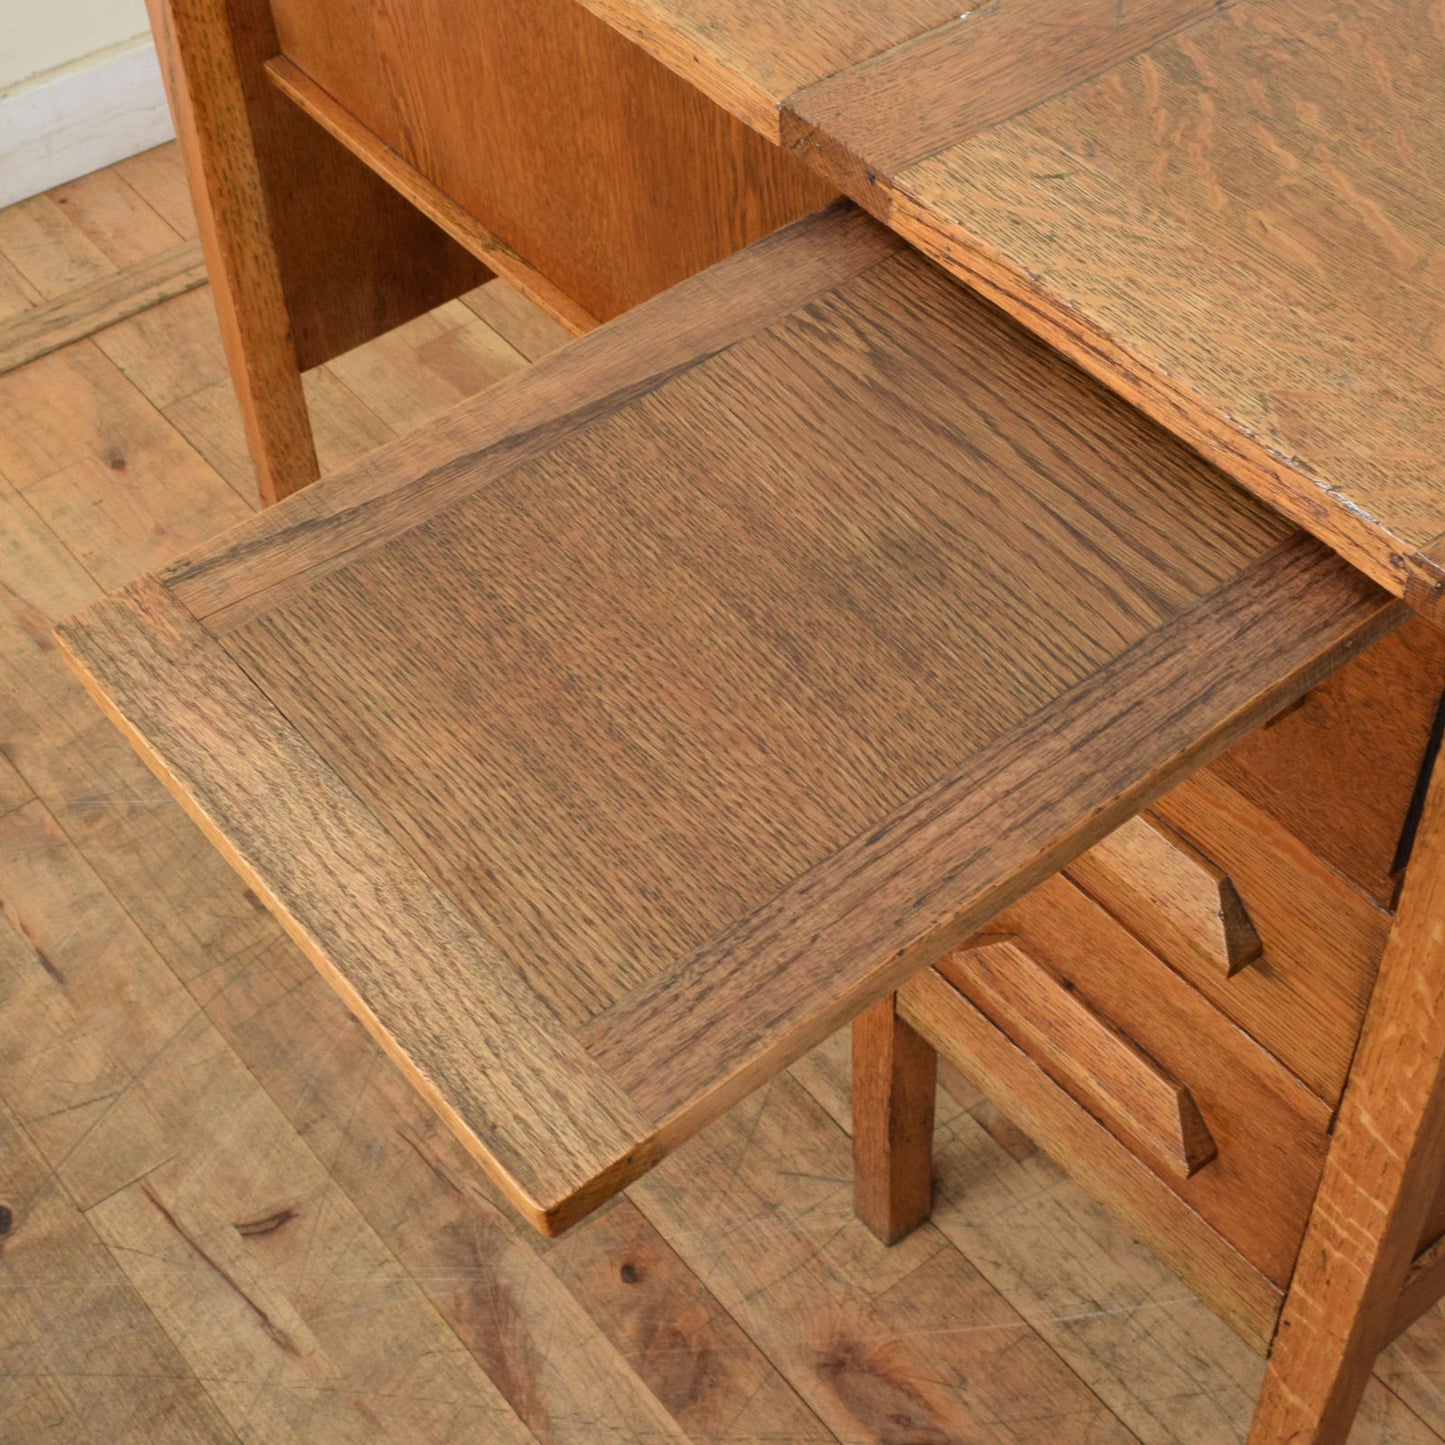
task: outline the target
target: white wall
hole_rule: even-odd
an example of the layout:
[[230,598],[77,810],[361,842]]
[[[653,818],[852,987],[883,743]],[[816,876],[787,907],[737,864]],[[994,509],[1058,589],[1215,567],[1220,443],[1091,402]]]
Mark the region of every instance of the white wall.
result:
[[149,34],[144,0],[0,0],[0,91],[121,44]]
[[165,141],[172,134],[143,0],[0,0],[0,206],[9,204]]

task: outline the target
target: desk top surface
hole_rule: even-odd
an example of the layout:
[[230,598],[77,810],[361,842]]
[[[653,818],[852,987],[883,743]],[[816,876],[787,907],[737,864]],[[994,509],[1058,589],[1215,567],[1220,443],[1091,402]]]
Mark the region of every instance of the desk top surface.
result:
[[527,1215],[548,1231],[575,1220],[732,1102],[905,979],[1399,618],[1385,592],[849,205],[784,231],[490,390],[416,435],[311,488],[64,626],[65,644],[102,703]]
[[1428,0],[994,0],[964,14],[935,0],[583,0],[590,8],[740,116],[785,145],[867,208],[1389,589],[1435,612],[1445,590],[1445,16]]

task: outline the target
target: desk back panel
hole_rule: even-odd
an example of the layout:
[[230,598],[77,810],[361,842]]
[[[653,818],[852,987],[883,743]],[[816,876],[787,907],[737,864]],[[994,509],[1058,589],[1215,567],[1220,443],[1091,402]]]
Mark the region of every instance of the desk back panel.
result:
[[832,192],[789,158],[571,0],[491,0],[485,5],[461,6],[437,0],[275,0],[274,16],[282,52],[361,123],[596,317],[607,320],[829,200]]

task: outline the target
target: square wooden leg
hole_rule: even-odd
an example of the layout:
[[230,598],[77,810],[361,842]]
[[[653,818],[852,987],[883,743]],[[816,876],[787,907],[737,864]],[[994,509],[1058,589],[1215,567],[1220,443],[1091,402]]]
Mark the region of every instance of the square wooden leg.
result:
[[1377,1355],[1393,1332],[1405,1282],[1438,1187],[1445,1150],[1445,768],[1436,768],[1397,914],[1385,952],[1309,1224],[1278,1328],[1249,1445],[1344,1445]]
[[936,1050],[895,1013],[896,996],[890,996],[856,1019],[853,1028],[853,1146],[856,1214],[886,1244],[896,1243],[930,1216],[932,1203],[932,1158],[937,1062]]

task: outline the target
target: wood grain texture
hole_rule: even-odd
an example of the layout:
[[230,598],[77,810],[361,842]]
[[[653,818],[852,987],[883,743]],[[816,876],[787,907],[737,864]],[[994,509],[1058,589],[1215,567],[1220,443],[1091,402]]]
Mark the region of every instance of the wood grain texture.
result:
[[390,147],[362,127],[351,114],[286,58],[278,56],[267,63],[266,70],[273,83],[323,128],[487,267],[577,335],[593,329],[598,323],[594,317]]
[[[1323,1163],[1332,1111],[1065,878],[1050,878],[994,920],[989,929],[1017,936],[1021,946],[1075,990],[1074,1010],[1087,1010],[1104,1020],[1091,1040],[1078,1025],[1066,1026],[1068,1002],[1054,997],[1051,1009],[1025,1008],[988,954],[978,966],[966,955],[951,955],[937,966],[1070,1093],[1154,1163],[1155,1170],[1246,1257],[1282,1288],[1289,1280]],[[1132,1041],[1170,1081],[1188,1091],[1216,1147],[1215,1158],[1196,1172],[1181,1176],[1178,1157],[1161,1159],[1154,1135],[1133,1101],[1146,1095],[1115,1066],[1107,1073],[1098,1068],[1099,1035],[1106,1027]],[[1045,1134],[1034,1141],[1047,1150],[1051,1141]],[[1001,995],[1009,1014],[992,1006]]]
[[[1438,140],[1445,38],[1430,4],[1290,4],[1240,3],[1047,100],[1068,66],[1046,70],[1034,88],[1015,88],[1008,68],[975,91],[956,81],[974,55],[975,18],[919,42],[916,70],[899,50],[831,83],[841,102],[811,127],[808,92],[793,99],[812,161],[897,229],[1383,584],[1433,615],[1445,593],[1440,418],[1445,415],[1438,252],[1440,195],[1425,157]],[[830,163],[829,130],[858,135],[857,150]],[[1048,27],[1038,18],[1021,51],[1040,49]],[[867,84],[870,65],[890,75],[888,86]],[[1169,7],[1143,7],[1152,24]]]
[[1054,972],[1037,952],[1037,934],[1021,939],[1001,933],[948,955],[935,967],[987,1014],[996,1025],[1158,1171],[1185,1181],[1218,1156],[1217,1146],[1189,1090],[1077,993],[1074,982]]
[[213,279],[224,342],[263,501],[273,502],[315,480],[318,470],[300,380],[301,367],[266,206],[264,185],[247,112],[246,86],[224,7],[209,0],[183,0],[174,7],[165,0],[147,0],[176,131],[181,138],[208,271]]
[[1445,878],[1440,849],[1445,846],[1445,770],[1436,769],[1425,804],[1416,865],[1408,870],[1395,926],[1391,932],[1309,1226],[1284,1306],[1251,1439],[1257,1445],[1286,1440],[1328,1445],[1345,1440],[1377,1354],[1385,1343],[1440,1177],[1445,1148],[1445,979]]
[[511,0],[460,9],[446,0],[335,0],[322,7],[303,0],[281,0],[273,6],[281,53],[369,133],[516,252],[586,313],[605,321],[831,199],[836,192],[572,0]]
[[779,109],[790,95],[956,17],[957,6],[937,0],[812,0],[805,4],[776,5],[747,0],[714,6],[703,0],[580,0],[584,6],[728,110],[771,139],[779,138]]
[[1445,1241],[1438,1237],[1414,1258],[1408,1270],[1392,1315],[1387,1338],[1393,1341],[1436,1306],[1445,1294]]
[[[8,1107],[0,1105],[0,1156],[4,1173],[3,1237],[7,1285],[5,1373],[0,1380],[0,1410],[11,1438],[42,1441],[94,1438],[96,1430],[124,1442],[224,1442],[236,1438],[195,1374],[66,1192]],[[0,942],[10,971],[16,965],[7,939]],[[126,1378],[127,1390],[112,1389],[107,1376]]]
[[1230,876],[1171,829],[1146,815],[1128,822],[1070,865],[1069,876],[1153,949],[1167,959],[1190,957],[1198,968],[1212,969],[1228,979],[1259,958],[1264,947],[1247,908]]
[[[1017,895],[1081,851],[1194,764],[1208,759],[1272,705],[1230,665],[1228,679],[1210,667],[1219,658],[1206,605],[1180,618],[946,777],[747,917],[594,1020],[586,1034],[596,1055],[645,1108],[683,1130],[749,1087],[755,1078],[737,1062],[748,1057],[759,1072],[802,1051],[796,998],[824,989],[836,1000],[827,1021],[846,1018],[981,926]],[[1242,641],[1280,615],[1280,584],[1318,596],[1313,570],[1324,561],[1329,591],[1341,581],[1335,560],[1297,552],[1268,559],[1239,584],[1214,595],[1230,636]],[[1151,709],[1145,699],[1168,694],[1182,710],[1220,707],[1230,716],[1191,748],[1171,747],[1178,734],[1151,726],[1136,733],[1128,721]],[[1069,798],[1088,818],[1068,829],[1054,810],[1022,814],[1018,797]],[[644,1031],[656,1052],[646,1069],[628,1056],[620,1041]],[[1277,638],[1246,644],[1250,655],[1282,660]],[[1107,772],[1121,756],[1140,780],[1123,787]],[[722,1073],[727,1089],[703,1103],[699,1083]],[[1312,665],[1280,687],[1284,694],[1308,687],[1316,676]],[[956,840],[964,833],[990,842],[961,858]]]
[[895,996],[888,996],[854,1020],[852,1028],[853,1087],[852,1118],[854,1205],[857,1215],[882,1242],[891,1246],[927,1219],[932,1207],[932,1160],[937,1068],[935,1050],[896,1016]]
[[0,374],[148,309],[165,300],[205,285],[207,277],[199,246],[194,242],[185,242],[133,266],[0,323]]
[[1445,634],[1421,619],[1413,619],[1307,696],[1300,705],[1250,736],[1215,766],[1219,776],[1303,843],[1310,851],[1385,908],[1393,908],[1400,880],[1396,864],[1404,821],[1423,764],[1432,727],[1445,687]]
[[274,90],[261,67],[278,49],[268,5],[209,0],[148,0],[177,134],[184,150],[198,226],[262,499],[270,503],[305,486],[319,474],[299,373],[479,284],[488,274],[477,261]]
[[1319,860],[1296,839],[1222,779],[1218,763],[1191,778],[1155,803],[1154,813],[1228,870],[1250,907],[1264,950],[1260,961],[1229,979],[1186,952],[1170,960],[1209,1000],[1261,1042],[1328,1103],[1338,1103],[1390,926],[1390,915]]
[[[197,822],[230,857],[344,997],[480,1158],[494,1164],[517,1206],[545,1233],[564,1226],[653,1162],[634,1146],[648,1131],[631,1106],[559,1031],[538,999],[498,965],[481,996],[459,987],[461,976],[485,964],[491,952],[339,783],[322,768],[236,665],[207,645],[202,629],[156,583],[145,580],[93,610],[85,626],[68,632],[67,651],[132,742],[187,802]],[[117,686],[128,671],[152,679],[146,696]],[[314,846],[292,852],[284,841],[299,823]],[[220,824],[233,807],[251,822],[247,835]],[[406,989],[393,987],[395,962],[409,960]],[[524,1083],[515,1073],[522,1060],[541,1071]],[[207,677],[203,693],[186,686],[186,675]],[[326,878],[349,881],[339,895],[325,885]],[[487,1013],[472,1011],[487,997]]]
[[[249,268],[273,266],[279,280],[297,361],[305,371],[481,283],[489,273],[469,254],[274,89],[263,67],[280,49],[270,6],[253,0],[183,0],[163,14],[169,0],[156,0],[152,20],[177,105],[176,84],[184,75],[187,89],[176,123],[190,171],[192,195],[217,289],[238,285],[237,306],[266,302]],[[227,130],[203,121],[201,113],[223,98],[229,118]],[[237,214],[242,199],[260,201],[253,215]]]
[[[978,1441],[993,1445],[1024,1445],[1046,1419],[1051,1432],[1072,1445],[1098,1440],[1123,1445],[1131,1436],[1101,1409],[1092,1390],[1070,1374],[971,1264],[927,1226],[892,1248],[884,1247],[853,1214],[847,1140],[819,1129],[828,1114],[790,1075],[784,1074],[632,1189],[631,1200],[782,1371],[812,1411],[839,1440]],[[781,1194],[792,1201],[787,1228],[758,1227],[766,1202]]]
[[[390,1045],[548,1228],[568,1223],[1126,815],[1399,619],[1386,597],[931,267],[842,210],[805,222],[724,271],[752,287],[701,279],[618,333],[670,339],[628,361],[634,383],[610,367],[607,328],[545,362],[449,433],[494,438],[494,447],[397,453],[357,478],[239,531],[193,562],[66,632],[96,686],[158,762],[369,1020],[400,1010]],[[203,759],[242,727],[252,740],[210,778]],[[564,1098],[582,1088],[598,1116],[561,1120]],[[400,899],[415,892],[427,934],[413,938]],[[320,900],[326,877],[364,880]],[[527,409],[551,394],[552,429]],[[195,603],[206,632],[171,598]]]
[[[621,1202],[557,1245],[533,1237],[427,1105],[90,702],[51,643],[48,623],[97,593],[72,547],[109,578],[143,570],[193,519],[194,462],[141,489],[134,526],[96,524],[127,489],[127,475],[103,467],[79,476],[63,542],[12,486],[0,487],[0,812],[0,895],[37,945],[0,921],[0,1092],[24,1113],[22,1157],[6,1149],[6,1348],[0,1407],[8,1431],[28,1440],[206,1438],[202,1421],[172,1404],[200,1376],[218,1439],[238,1432],[278,1440],[535,1438],[544,1445],[630,1445],[639,1438],[759,1445],[759,1440],[900,1439],[1032,1442],[1216,1441],[1242,1438],[1263,1366],[1225,1325],[971,1091],[939,1098],[937,1227],[888,1252],[849,1220],[847,1039],[834,1038],[783,1077],[641,1185],[651,1218]],[[136,387],[114,387],[108,368],[36,365],[46,384],[13,392],[2,433],[30,488],[55,450],[56,416],[81,419],[81,447],[142,459],[157,433],[145,399],[174,389],[173,370],[157,347],[132,345],[125,361]],[[1381,1359],[1353,1445],[1422,1445],[1440,1425],[1441,1315],[1432,1311]],[[309,1352],[299,1363],[128,1179],[160,1164],[148,1186],[177,1222]],[[123,165],[173,225],[171,170]],[[183,307],[176,352],[197,356],[196,316]],[[134,244],[97,233],[117,258],[152,242],[149,223]],[[426,351],[388,350],[391,366],[425,370]],[[86,1217],[65,1191],[108,1194]],[[514,319],[492,283],[487,315]],[[41,1208],[15,1205],[44,1176]],[[184,1009],[177,979],[216,1028]],[[99,531],[116,537],[110,549],[86,547]],[[338,427],[332,446],[366,444]]]
[[986,1095],[1008,1099],[1013,1118],[1034,1137],[1047,1140],[1050,1154],[1080,1186],[1098,1199],[1257,1350],[1266,1351],[1278,1316],[1283,1292],[1207,1224],[1183,1199],[1065,1092],[936,969],[926,969],[899,990],[899,1012],[905,1020]]
[[947,17],[948,22],[800,89],[787,100],[782,117],[782,141],[810,165],[831,177],[869,209],[887,208],[890,187],[901,172],[969,136],[996,126],[1151,49],[1162,40],[1221,13],[1232,0],[1150,0],[1121,6],[1108,0],[1012,0]]
[[547,1251],[546,1262],[562,1284],[583,1304],[623,1357],[631,1362],[692,1445],[743,1445],[748,1439],[804,1445],[834,1445],[835,1438],[656,1228],[629,1199],[621,1201]]
[[722,350],[764,328],[780,312],[797,307],[904,249],[902,243],[848,206],[809,222],[809,247],[791,230],[764,240],[518,374],[491,392],[485,405],[460,407],[434,420],[422,431],[308,490],[285,510],[261,518],[242,534],[218,536],[174,563],[165,582],[208,627],[218,631],[266,611],[300,579],[309,581],[379,541],[425,520],[507,469],[647,390],[701,354]]

